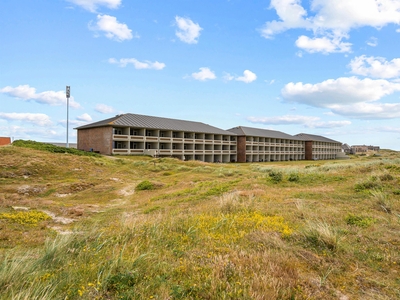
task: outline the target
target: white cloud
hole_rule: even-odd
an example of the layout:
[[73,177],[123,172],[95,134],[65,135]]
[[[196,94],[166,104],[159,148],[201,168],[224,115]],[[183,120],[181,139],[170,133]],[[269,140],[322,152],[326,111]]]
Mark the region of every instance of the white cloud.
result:
[[213,71],[206,67],[201,67],[199,72],[196,73],[192,73],[191,76],[193,78],[200,81],[204,81],[209,80],[216,79],[216,76]]
[[22,121],[26,122],[40,126],[48,126],[52,124],[50,117],[45,114],[37,113],[6,113],[0,112],[0,119],[3,119],[9,121]]
[[400,127],[392,127],[388,126],[384,126],[376,129],[380,130],[379,131],[386,132],[390,132],[399,133],[400,135]]
[[306,51],[310,53],[315,53],[320,52],[324,54],[332,53],[337,52],[341,53],[346,52],[350,52],[352,43],[341,42],[341,38],[335,37],[331,38],[327,37],[315,38],[310,38],[306,36],[302,35],[297,39],[295,43],[297,47]]
[[375,80],[367,78],[362,80],[355,77],[344,77],[336,79],[330,79],[317,84],[289,83],[282,89],[282,96],[287,101],[300,103],[316,107],[330,109],[333,113],[360,119],[371,119],[394,118],[400,117],[400,104],[380,103],[371,103],[379,100],[383,97],[394,93],[400,90],[400,83],[391,82],[383,79]]
[[117,9],[120,5],[122,0],[66,0],[68,1],[82,7],[87,10],[91,12],[96,12],[97,8],[100,6],[104,6],[111,9]]
[[311,28],[312,26],[311,22],[306,18],[307,14],[306,10],[301,6],[301,0],[271,0],[270,8],[275,9],[277,14],[282,21],[275,21],[267,22],[261,31],[262,35],[266,38],[272,38],[274,35],[293,28]]
[[293,124],[298,125],[302,125],[308,128],[332,128],[343,127],[351,124],[351,121],[323,121],[318,117],[307,116],[295,115],[283,115],[285,116],[269,117],[263,117],[259,118],[255,117],[250,117],[246,119],[253,123],[257,123],[267,125],[291,125]]
[[132,31],[127,25],[123,23],[119,23],[115,17],[107,15],[97,15],[97,22],[94,27],[90,22],[89,29],[95,31],[100,31],[104,32],[106,37],[110,39],[115,40],[120,42],[125,40],[129,40],[133,38],[133,37],[138,38],[140,37],[137,35],[133,36]]
[[82,115],[77,117],[76,119],[79,121],[88,122],[92,121],[92,117],[89,114],[85,113],[83,114]]
[[317,117],[306,116],[296,115],[283,115],[285,116],[267,117],[251,117],[247,118],[247,120],[253,123],[258,123],[262,124],[275,125],[298,124],[304,124],[317,121],[321,119]]
[[331,109],[334,113],[349,117],[361,119],[385,119],[400,118],[400,104],[396,103],[357,103],[350,105],[332,105]]
[[369,76],[377,78],[395,78],[400,77],[400,58],[396,58],[388,62],[385,58],[379,57],[372,57],[374,56],[368,57],[363,55],[352,59],[349,65],[352,73],[365,76]]
[[344,127],[350,125],[351,125],[351,121],[347,121],[345,120],[343,121],[321,121],[313,123],[307,124],[306,123],[306,127],[313,128],[335,128]]
[[374,37],[372,37],[366,42],[367,44],[368,45],[372,47],[376,47],[378,44],[378,39]]
[[121,67],[125,67],[129,64],[132,64],[135,68],[136,69],[147,69],[162,70],[166,65],[157,61],[154,62],[148,61],[141,62],[134,58],[123,58],[119,60],[117,60],[114,58],[109,58],[109,63],[113,64],[117,64]]
[[200,31],[202,30],[198,23],[194,23],[191,19],[177,16],[175,18],[175,25],[179,28],[176,32],[176,36],[183,42],[190,44],[194,44],[198,43],[198,39],[200,35]]
[[[7,133],[4,135],[9,136],[14,138],[14,140],[19,139],[32,139],[32,136],[36,136],[40,138],[41,139],[48,138],[61,137],[61,135],[59,134],[54,130],[47,127],[42,127],[22,126],[11,125],[9,126],[0,126],[0,132]],[[64,135],[66,133],[63,133],[63,137]]]
[[[27,85],[20,85],[16,87],[7,86],[1,89],[0,88],[0,92],[16,98],[27,101],[32,100],[38,103],[52,105],[50,106],[66,105],[67,101],[65,91],[47,91],[39,93],[36,93],[36,89]],[[70,97],[69,102],[69,106],[75,108],[79,108],[81,107],[79,103],[75,102],[73,97]]]
[[245,70],[242,77],[238,77],[234,80],[241,81],[246,83],[250,83],[256,80],[257,78],[256,74],[252,72],[249,70]]
[[95,108],[96,111],[101,113],[104,114],[110,114],[114,112],[116,110],[110,106],[103,104],[97,104]]
[[256,74],[250,71],[250,70],[246,70],[243,72],[243,76],[236,76],[236,77],[226,72],[223,78],[225,81],[229,81],[233,80],[240,81],[247,83],[250,83],[256,80],[257,78]]
[[[322,42],[327,43],[327,41],[317,40],[326,37],[335,38],[336,40],[334,44],[340,47],[333,48],[326,46],[326,53],[333,49],[336,53],[338,49],[342,49],[338,52],[349,52],[351,44],[340,42],[344,38],[348,38],[348,34],[352,29],[367,26],[379,29],[389,24],[400,24],[400,1],[386,0],[315,0],[311,0],[310,12],[301,5],[301,0],[271,0],[270,8],[275,9],[280,21],[275,20],[267,22],[261,30],[261,34],[266,38],[271,38],[275,35],[290,29],[300,28],[312,31],[314,35],[313,39],[297,41],[301,44],[306,43],[310,47],[310,40],[314,40],[318,41],[317,50]],[[308,52],[321,52],[313,50]]]
[[331,79],[315,84],[303,84],[302,82],[294,83],[293,82],[286,84],[282,91],[282,96],[287,100],[301,103],[317,107],[330,107],[335,104],[349,104],[353,103],[377,101],[384,96],[389,95],[400,90],[400,83],[393,83],[383,79],[375,80],[367,78],[361,80],[356,77],[343,77],[336,79]]

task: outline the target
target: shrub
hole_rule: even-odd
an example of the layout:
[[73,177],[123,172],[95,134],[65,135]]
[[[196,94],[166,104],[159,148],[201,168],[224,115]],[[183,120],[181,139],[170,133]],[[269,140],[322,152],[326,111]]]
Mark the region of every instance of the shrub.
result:
[[19,224],[24,225],[31,225],[35,226],[36,225],[40,222],[46,220],[51,219],[51,217],[45,213],[44,213],[40,211],[20,211],[22,212],[5,213],[1,213],[0,215],[0,219],[6,219]]
[[283,177],[282,172],[278,171],[270,171],[269,174],[269,176],[272,182],[274,183],[278,183],[282,181]]
[[136,186],[135,190],[137,191],[146,190],[151,190],[155,189],[155,185],[149,181],[147,180],[141,182]]
[[288,178],[289,181],[292,182],[298,182],[300,178],[298,174],[296,173],[291,173]]

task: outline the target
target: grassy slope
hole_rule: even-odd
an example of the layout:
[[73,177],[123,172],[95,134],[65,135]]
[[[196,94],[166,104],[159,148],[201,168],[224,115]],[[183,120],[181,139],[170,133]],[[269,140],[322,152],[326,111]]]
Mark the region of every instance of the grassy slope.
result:
[[[382,157],[361,157],[346,161],[291,162],[246,164],[213,164],[141,157],[90,157],[13,147],[0,147],[0,281],[1,299],[141,299],[399,299],[400,228],[400,153],[384,151]],[[41,220],[39,214],[31,211],[41,211],[76,221],[63,225],[55,219]],[[145,180],[150,181],[155,189],[135,191],[137,184]],[[13,210],[16,206],[30,207],[29,212]]]

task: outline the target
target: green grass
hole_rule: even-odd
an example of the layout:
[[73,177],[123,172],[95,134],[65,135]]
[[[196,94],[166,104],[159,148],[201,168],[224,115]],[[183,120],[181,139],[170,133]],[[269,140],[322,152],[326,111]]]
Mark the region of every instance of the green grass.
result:
[[[320,161],[312,163],[306,161],[245,164],[216,164],[190,161],[186,162],[167,158],[82,156],[14,146],[0,148],[0,299],[347,299],[400,299],[398,275],[400,271],[399,234],[400,230],[399,153],[382,151],[379,157],[360,157],[345,161]],[[63,223],[58,219],[48,219],[49,215],[72,220],[72,223]]]

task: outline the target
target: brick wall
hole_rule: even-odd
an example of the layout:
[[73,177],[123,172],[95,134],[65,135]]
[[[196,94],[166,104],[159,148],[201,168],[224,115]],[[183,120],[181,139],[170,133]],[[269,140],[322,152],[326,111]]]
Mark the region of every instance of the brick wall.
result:
[[0,146],[8,145],[11,144],[11,140],[10,137],[0,137]]
[[305,141],[305,160],[312,160],[313,158],[313,152],[312,148],[313,144],[313,141]]
[[244,136],[238,136],[237,139],[237,162],[246,162],[246,137]]
[[112,154],[112,148],[113,136],[112,127],[111,126],[107,127],[103,127],[83,129],[79,129],[77,133],[77,149],[87,151],[93,150],[94,151],[98,151],[102,154],[108,155]]

